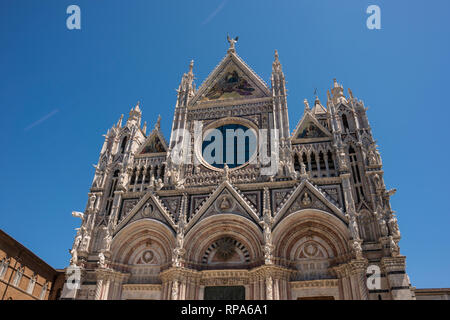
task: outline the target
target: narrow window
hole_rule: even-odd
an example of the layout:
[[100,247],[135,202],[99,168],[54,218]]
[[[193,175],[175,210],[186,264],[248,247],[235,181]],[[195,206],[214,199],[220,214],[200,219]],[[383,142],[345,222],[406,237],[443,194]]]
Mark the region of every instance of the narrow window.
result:
[[121,153],[124,153],[125,151],[125,149],[127,141],[127,137],[124,137],[121,144]]
[[349,130],[349,126],[347,118],[348,117],[344,114],[342,114],[342,122],[343,124],[344,132],[348,130]]

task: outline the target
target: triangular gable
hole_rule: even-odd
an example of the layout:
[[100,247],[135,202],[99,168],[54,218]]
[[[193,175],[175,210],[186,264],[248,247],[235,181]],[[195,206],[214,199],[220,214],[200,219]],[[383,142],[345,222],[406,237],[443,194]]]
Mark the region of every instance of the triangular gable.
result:
[[218,101],[229,99],[246,99],[253,98],[270,97],[271,93],[266,83],[234,52],[229,52],[214,70],[210,74],[200,87],[190,102],[191,106],[199,102]]
[[312,142],[327,141],[332,138],[332,134],[312,115],[310,111],[307,111],[299,122],[295,130],[294,131],[291,139],[292,143]]
[[[136,215],[140,214],[142,218],[152,218],[160,221],[175,229],[175,225],[174,218],[164,205],[162,204],[157,195],[150,191],[148,191],[137,203],[133,208],[118,224],[115,230],[116,233],[129,223],[140,218]],[[145,206],[148,204],[152,205],[151,210],[144,212]]]
[[336,111],[349,112],[352,114],[354,113],[354,110],[346,103],[341,101],[341,102],[338,103],[336,107],[335,106]]
[[339,208],[330,201],[322,191],[313,185],[307,180],[303,180],[295,189],[295,191],[284,202],[281,206],[278,212],[275,213],[274,225],[281,221],[284,217],[296,211],[307,209],[316,209],[324,211],[334,215],[345,223],[349,223],[347,219],[340,208]]
[[159,130],[155,129],[150,134],[145,140],[143,144],[139,147],[136,153],[137,156],[142,155],[167,153],[168,147],[166,140]]
[[187,225],[188,230],[193,227],[212,206],[218,211],[222,213],[236,213],[232,211],[236,206],[240,206],[245,212],[248,216],[248,218],[252,219],[256,222],[258,222],[259,218],[253,206],[248,199],[245,199],[244,196],[227,181],[225,181],[220,185],[219,185],[213,193],[209,197],[194,214],[190,219]]
[[160,200],[164,205],[167,210],[171,213],[175,220],[176,221],[178,221],[180,211],[182,196],[170,196],[168,197],[161,197]]
[[359,204],[357,208],[357,212],[361,212],[363,210],[373,211],[369,207],[365,201],[366,200],[362,200]]

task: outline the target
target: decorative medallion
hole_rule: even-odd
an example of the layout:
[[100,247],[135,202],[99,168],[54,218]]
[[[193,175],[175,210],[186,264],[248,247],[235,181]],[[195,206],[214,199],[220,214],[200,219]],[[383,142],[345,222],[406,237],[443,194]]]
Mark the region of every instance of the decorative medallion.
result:
[[153,260],[154,256],[154,253],[150,250],[145,251],[142,255],[142,261],[145,263],[149,263]]
[[143,216],[146,217],[150,216],[153,211],[153,207],[152,204],[148,203],[144,206],[142,213]]
[[312,201],[311,198],[307,192],[305,192],[302,198],[302,205],[305,206],[310,206]]
[[229,195],[228,194],[224,194],[217,199],[215,203],[215,208],[216,206],[217,211],[222,212],[227,212],[232,211],[235,207],[235,202],[233,198]]

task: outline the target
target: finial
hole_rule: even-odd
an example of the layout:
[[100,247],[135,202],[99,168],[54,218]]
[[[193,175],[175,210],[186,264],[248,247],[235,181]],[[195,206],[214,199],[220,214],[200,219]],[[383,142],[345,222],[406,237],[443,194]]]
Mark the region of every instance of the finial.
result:
[[140,101],[138,101],[134,109],[136,111],[140,111],[139,105],[140,107]]
[[157,123],[155,124],[155,128],[156,130],[160,130],[160,125],[161,117],[162,116],[158,115]]
[[348,89],[349,95],[352,101],[354,99],[352,91],[349,87]]
[[237,35],[234,39],[230,38],[229,34],[227,34],[227,41],[229,42],[230,46],[228,50],[228,52],[235,52],[235,44],[238,40],[238,36]]
[[194,60],[191,60],[189,67],[189,73],[192,74],[193,72]]
[[304,99],[305,111],[309,111],[310,109],[309,104],[307,99]]
[[281,64],[279,60],[279,57],[278,52],[279,51],[275,50],[274,58],[274,62],[272,64],[272,71],[275,72],[281,72],[282,70]]
[[122,114],[117,124],[117,127],[121,127],[122,126],[122,122],[124,115]]
[[143,126],[142,130],[145,135],[146,133],[147,127],[147,123],[145,120]]

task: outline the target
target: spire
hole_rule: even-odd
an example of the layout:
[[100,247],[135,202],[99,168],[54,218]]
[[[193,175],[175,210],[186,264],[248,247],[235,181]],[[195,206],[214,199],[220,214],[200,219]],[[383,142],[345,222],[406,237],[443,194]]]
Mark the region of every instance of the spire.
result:
[[350,99],[353,100],[354,98],[352,91],[349,87],[348,90],[348,91]]
[[189,74],[192,75],[193,75],[193,72],[194,60],[191,60],[189,67]]
[[118,121],[116,126],[118,127],[116,128],[120,128],[122,125],[122,121],[124,116],[123,113]]
[[139,126],[140,126],[141,120],[141,114],[142,114],[139,106],[140,104],[140,102],[138,101],[135,107],[130,110],[129,116],[127,121],[127,125],[130,124],[136,124]]
[[304,104],[305,106],[304,111],[305,113],[310,111],[310,107],[307,99],[304,99]]
[[272,67],[272,72],[282,72],[282,67],[280,62],[279,59],[278,51],[276,50],[275,49],[274,60]]
[[145,120],[142,130],[145,136],[147,128],[147,123]]
[[161,117],[162,116],[158,115],[157,124],[156,122],[154,129],[159,131],[160,129],[160,125]]
[[177,91],[178,93],[178,97],[177,106],[185,106],[188,104],[188,100],[195,95],[195,86],[193,82],[194,78],[193,69],[194,64],[194,60],[191,60],[188,73],[183,74],[181,82]]
[[138,101],[134,109],[136,112],[141,112],[139,107],[140,103],[140,101]]
[[336,78],[335,77],[333,80],[333,86],[331,90],[332,95],[332,99],[333,103],[346,102],[348,102],[347,101],[343,93],[343,86],[337,82]]
[[312,113],[315,115],[322,114],[326,114],[327,112],[326,108],[322,105],[317,95],[316,96],[314,106],[312,110]]

